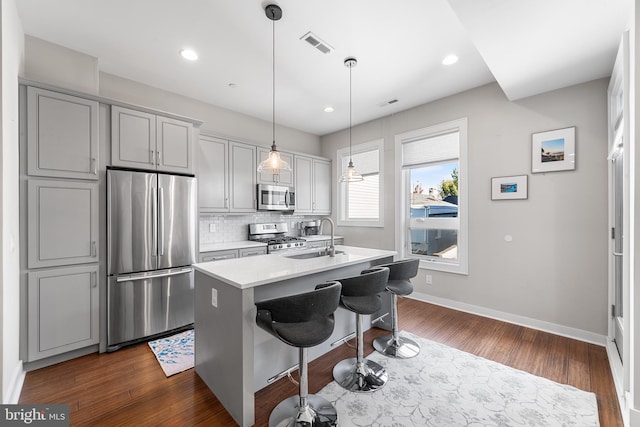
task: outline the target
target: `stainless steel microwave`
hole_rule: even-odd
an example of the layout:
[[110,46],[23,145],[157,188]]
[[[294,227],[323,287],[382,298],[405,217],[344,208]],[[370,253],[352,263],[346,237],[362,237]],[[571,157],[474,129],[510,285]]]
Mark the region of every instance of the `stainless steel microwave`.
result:
[[295,192],[293,187],[276,185],[258,184],[257,189],[258,210],[277,211],[294,211],[295,207]]

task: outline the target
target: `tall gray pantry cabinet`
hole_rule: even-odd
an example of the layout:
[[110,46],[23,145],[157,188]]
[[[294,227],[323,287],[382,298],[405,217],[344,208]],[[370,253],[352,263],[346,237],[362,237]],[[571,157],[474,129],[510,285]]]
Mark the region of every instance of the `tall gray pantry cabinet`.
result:
[[202,122],[188,118],[50,86],[36,82],[20,81],[20,275],[21,279],[20,356],[27,371],[93,352],[106,349],[106,167],[110,165],[135,169],[192,175],[194,171],[194,142],[198,136],[196,129]]
[[[22,236],[26,235],[26,267],[23,260],[26,289],[27,321],[21,331],[27,334],[26,349],[22,346],[22,359],[28,362],[93,345],[99,343],[99,235],[98,168],[99,163],[98,102],[34,87],[26,87],[26,157],[21,159],[22,178],[22,196],[26,186],[26,214],[22,213]],[[25,132],[25,125],[21,122],[21,131]],[[22,146],[21,158],[25,152]]]

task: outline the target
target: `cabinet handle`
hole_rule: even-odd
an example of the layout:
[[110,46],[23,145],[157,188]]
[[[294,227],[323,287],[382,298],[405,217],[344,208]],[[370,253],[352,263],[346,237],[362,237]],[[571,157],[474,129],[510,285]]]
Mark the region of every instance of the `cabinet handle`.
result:
[[228,198],[225,198],[224,201],[224,208],[228,208]]
[[95,157],[92,157],[91,160],[91,165],[92,173],[95,175],[97,175],[97,162]]
[[92,272],[91,275],[91,286],[92,288],[96,288],[97,286],[97,274],[96,272]]
[[91,244],[91,257],[95,257],[97,256],[97,252],[96,241],[92,241]]
[[156,159],[156,165],[160,165],[161,159],[161,151],[157,151],[156,154],[157,154]]
[[155,160],[154,155],[154,150],[150,150],[150,158],[149,163],[154,164]]

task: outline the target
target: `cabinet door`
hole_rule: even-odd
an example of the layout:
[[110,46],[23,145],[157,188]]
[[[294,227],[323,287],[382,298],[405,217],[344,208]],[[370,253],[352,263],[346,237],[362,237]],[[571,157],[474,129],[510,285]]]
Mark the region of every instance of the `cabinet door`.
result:
[[99,343],[99,309],[98,264],[28,272],[28,359],[32,361]]
[[36,88],[27,87],[28,132],[27,138],[28,175],[98,180],[97,168],[99,163],[98,136],[98,102]]
[[257,255],[262,255],[267,254],[267,249],[265,245],[264,247],[248,248],[239,249],[239,256],[241,257],[245,257]]
[[193,126],[191,123],[164,117],[156,116],[156,123],[157,129],[156,133],[157,141],[156,145],[157,153],[157,164],[158,170],[172,172],[191,174],[193,173]]
[[[257,174],[257,182],[263,184],[269,184],[278,183],[282,185],[293,186],[293,172],[283,172],[278,175],[263,172]],[[269,148],[261,147],[257,147],[257,160],[258,164],[268,158],[270,150]],[[292,154],[279,151],[281,158],[288,163],[292,170],[294,169],[293,155]]]
[[201,136],[198,145],[197,167],[198,187],[199,209],[202,212],[229,212],[228,187],[228,141],[207,136]]
[[256,204],[256,147],[250,145],[229,141],[230,186],[229,191],[231,212],[255,212],[257,207]]
[[116,166],[155,170],[157,161],[156,144],[156,116],[151,114],[116,106],[112,106],[112,151],[111,165]]
[[313,204],[313,212],[317,214],[331,214],[331,163],[328,161],[313,159],[313,193],[314,197]]
[[28,268],[48,267],[52,266],[98,262],[98,245],[97,245],[99,216],[98,209],[98,184],[85,182],[55,181],[32,179],[28,181],[28,233]]
[[200,254],[199,261],[202,262],[216,261],[220,260],[238,258],[238,250],[227,250],[225,251],[215,251],[203,253]]
[[312,165],[312,158],[296,155],[294,158],[295,165],[294,169],[295,183],[295,192],[296,200],[295,213],[312,213],[313,192],[312,179],[313,170]]

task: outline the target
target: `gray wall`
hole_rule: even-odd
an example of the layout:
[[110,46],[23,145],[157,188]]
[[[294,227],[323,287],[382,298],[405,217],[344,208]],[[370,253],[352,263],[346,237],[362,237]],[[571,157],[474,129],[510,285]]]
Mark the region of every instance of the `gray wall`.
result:
[[[490,84],[355,127],[352,132],[354,145],[381,137],[385,137],[385,226],[381,228],[340,227],[336,230],[349,244],[391,249],[395,248],[394,138],[396,134],[463,117],[468,117],[469,174],[469,276],[422,270],[414,281],[415,291],[433,298],[495,311],[549,323],[605,336],[607,332],[607,108],[606,93],[608,78],[590,82],[513,102],[508,101],[497,84]],[[576,125],[576,170],[531,175],[531,133]],[[490,201],[490,177],[529,174],[529,196],[527,200],[509,201]],[[322,156],[335,158],[337,149],[348,146],[348,134],[344,131],[322,137]],[[433,275],[433,285],[425,285],[426,273]],[[514,238],[509,244],[503,238],[508,234]],[[334,177],[339,174],[334,161]]]
[[0,144],[0,192],[1,196],[0,223],[0,240],[2,244],[0,251],[0,355],[1,362],[0,381],[2,385],[1,394],[2,403],[17,403],[18,395],[24,378],[24,374],[19,356],[19,325],[20,311],[19,260],[19,224],[18,159],[19,135],[18,118],[19,114],[18,103],[18,77],[23,69],[24,51],[23,32],[14,0],[2,0],[1,5],[1,36],[2,48],[0,49],[2,106],[0,112],[0,121],[2,130]]

